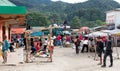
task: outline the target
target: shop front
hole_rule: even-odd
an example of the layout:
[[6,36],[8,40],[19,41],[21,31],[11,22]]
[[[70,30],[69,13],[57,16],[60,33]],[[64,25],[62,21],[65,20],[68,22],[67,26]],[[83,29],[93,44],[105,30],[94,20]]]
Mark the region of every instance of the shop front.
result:
[[16,26],[23,25],[25,22],[25,15],[26,11],[25,7],[21,6],[0,6],[0,33],[1,37],[0,35],[0,41],[4,40],[3,39],[3,35],[6,35],[8,40],[11,41],[11,30],[14,25],[18,25]]

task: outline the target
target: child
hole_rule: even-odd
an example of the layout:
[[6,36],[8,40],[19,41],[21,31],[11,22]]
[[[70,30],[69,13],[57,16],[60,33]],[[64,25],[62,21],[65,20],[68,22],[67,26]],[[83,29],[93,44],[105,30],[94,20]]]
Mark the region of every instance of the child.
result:
[[14,52],[14,48],[13,47],[14,43],[10,43],[10,48],[9,46],[10,52]]

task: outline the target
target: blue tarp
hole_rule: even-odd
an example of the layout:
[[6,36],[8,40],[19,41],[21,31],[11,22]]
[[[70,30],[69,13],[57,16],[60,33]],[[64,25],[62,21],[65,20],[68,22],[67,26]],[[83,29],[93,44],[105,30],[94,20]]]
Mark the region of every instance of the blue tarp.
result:
[[38,36],[42,36],[42,32],[34,32],[30,34],[31,37]]

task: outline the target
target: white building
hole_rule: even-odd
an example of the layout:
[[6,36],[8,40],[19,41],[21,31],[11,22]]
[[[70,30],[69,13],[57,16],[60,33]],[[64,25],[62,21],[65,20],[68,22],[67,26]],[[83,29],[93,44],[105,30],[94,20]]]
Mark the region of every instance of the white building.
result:
[[106,14],[106,24],[115,24],[115,29],[117,29],[117,26],[120,25],[120,8],[116,8],[118,9],[107,11]]
[[[109,11],[106,12],[106,24],[114,24],[115,28],[114,30],[106,30],[106,32],[108,32],[112,34],[113,34],[114,38],[115,46],[120,46],[120,8],[117,8],[117,9]],[[105,33],[105,30],[104,31]]]

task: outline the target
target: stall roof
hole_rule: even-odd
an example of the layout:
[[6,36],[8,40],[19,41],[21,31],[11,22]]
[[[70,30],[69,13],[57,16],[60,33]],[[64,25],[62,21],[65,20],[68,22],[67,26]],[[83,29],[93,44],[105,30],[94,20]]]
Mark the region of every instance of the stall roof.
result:
[[25,14],[26,12],[26,8],[22,6],[0,6],[0,14]]
[[0,6],[17,6],[11,2],[7,0],[0,0]]
[[25,14],[26,12],[26,8],[23,6],[17,6],[11,2],[7,0],[0,0],[0,14]]

